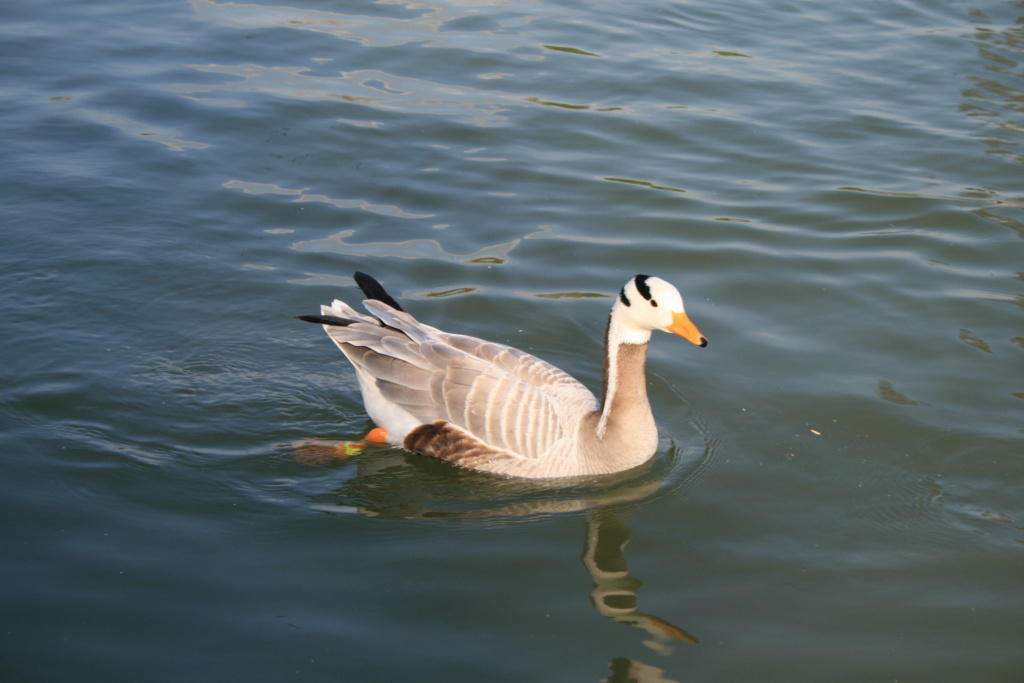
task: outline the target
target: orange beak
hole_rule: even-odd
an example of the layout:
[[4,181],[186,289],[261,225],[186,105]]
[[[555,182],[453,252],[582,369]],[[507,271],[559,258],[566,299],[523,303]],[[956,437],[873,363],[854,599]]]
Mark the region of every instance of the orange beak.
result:
[[684,338],[701,347],[707,346],[707,340],[701,334],[685,313],[673,313],[673,322],[665,329]]

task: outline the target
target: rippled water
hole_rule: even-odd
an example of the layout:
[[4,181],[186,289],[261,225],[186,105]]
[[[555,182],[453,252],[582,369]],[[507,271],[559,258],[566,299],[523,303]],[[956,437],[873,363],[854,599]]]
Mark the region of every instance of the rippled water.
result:
[[[538,681],[1017,681],[1024,675],[1024,155],[1024,3],[955,1],[594,3],[511,0],[254,3],[201,1],[146,4],[102,0],[4,7],[0,16],[0,178],[2,335],[0,677],[5,681],[533,680]],[[512,344],[555,362],[595,389],[600,384],[600,343],[611,295],[635,272],[653,273],[678,284],[708,349],[658,335],[650,349],[650,394],[663,439],[658,458],[641,472],[564,488],[501,480],[381,448],[342,461],[299,458],[291,444],[304,439],[358,439],[369,427],[350,368],[319,329],[293,319],[336,297],[354,300],[351,272],[373,272],[427,323]]]

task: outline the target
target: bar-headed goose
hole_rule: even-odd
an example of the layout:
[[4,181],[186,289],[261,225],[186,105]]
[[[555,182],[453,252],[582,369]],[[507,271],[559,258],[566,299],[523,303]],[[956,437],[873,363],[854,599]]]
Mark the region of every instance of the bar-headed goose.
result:
[[385,431],[387,443],[469,468],[520,477],[541,478],[615,473],[643,464],[656,453],[658,435],[646,392],[645,359],[652,330],[670,331],[702,347],[708,343],[685,314],[682,297],[674,286],[658,278],[639,274],[625,284],[613,305],[606,330],[603,393],[601,402],[577,380],[550,364],[515,348],[463,335],[447,333],[415,320],[370,276],[357,272],[354,278],[368,299],[362,303],[373,316],[362,314],[340,300],[321,308],[321,315],[300,318],[321,325],[355,368],[367,413]]

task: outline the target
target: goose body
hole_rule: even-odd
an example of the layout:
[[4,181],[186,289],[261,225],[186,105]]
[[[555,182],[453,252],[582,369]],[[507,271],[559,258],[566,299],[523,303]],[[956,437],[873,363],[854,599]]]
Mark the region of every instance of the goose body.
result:
[[606,331],[604,377],[601,403],[584,385],[554,366],[521,350],[468,336],[445,332],[420,322],[404,310],[373,277],[357,272],[355,278],[367,298],[363,303],[370,315],[362,314],[340,300],[321,307],[320,316],[300,316],[304,320],[319,323],[355,368],[367,413],[386,433],[389,444],[468,468],[519,477],[542,478],[606,474],[630,469],[648,461],[656,452],[658,435],[646,392],[645,363],[651,332],[657,329],[675,333],[702,347],[707,343],[687,317],[677,288],[658,278],[638,274],[624,285],[612,307]]

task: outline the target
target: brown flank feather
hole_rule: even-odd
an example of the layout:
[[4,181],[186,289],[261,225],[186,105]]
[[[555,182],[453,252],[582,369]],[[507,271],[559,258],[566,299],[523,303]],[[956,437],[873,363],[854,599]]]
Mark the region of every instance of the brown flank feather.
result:
[[465,431],[444,420],[439,420],[432,423],[421,425],[413,430],[406,436],[403,446],[408,450],[464,467],[478,469],[481,464],[503,459],[515,459],[516,456],[504,450],[496,449]]

